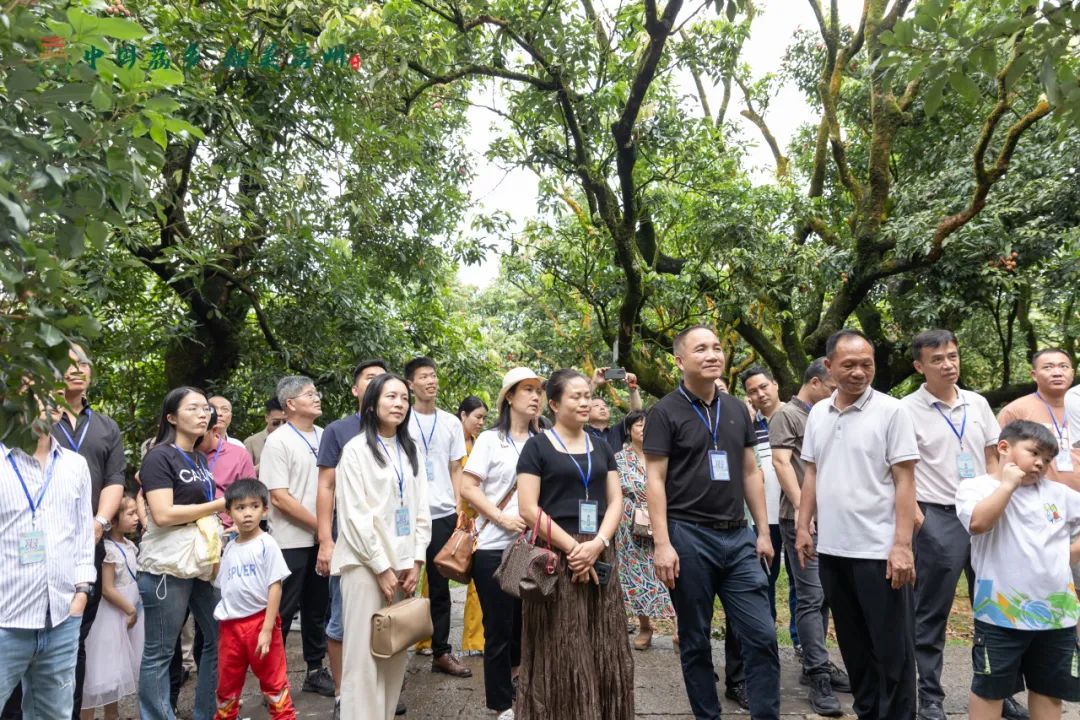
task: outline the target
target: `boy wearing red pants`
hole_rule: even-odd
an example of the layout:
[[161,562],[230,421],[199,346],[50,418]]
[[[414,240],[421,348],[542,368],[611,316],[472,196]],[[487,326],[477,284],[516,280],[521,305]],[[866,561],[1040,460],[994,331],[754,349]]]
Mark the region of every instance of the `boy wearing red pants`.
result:
[[215,582],[221,597],[214,614],[219,623],[218,675],[216,720],[234,720],[238,717],[241,694],[249,666],[258,679],[272,718],[276,720],[296,720],[286,673],[286,661],[278,614],[283,579],[290,574],[281,550],[276,541],[261,530],[260,523],[267,513],[269,497],[266,487],[256,479],[245,478],[236,481],[225,491],[225,507],[240,535],[225,548]]

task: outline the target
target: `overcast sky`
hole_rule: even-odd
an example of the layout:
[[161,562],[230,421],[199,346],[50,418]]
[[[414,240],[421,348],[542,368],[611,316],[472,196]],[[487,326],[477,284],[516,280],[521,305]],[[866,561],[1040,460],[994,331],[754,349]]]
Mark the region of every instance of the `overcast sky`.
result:
[[[469,113],[472,129],[467,146],[472,155],[476,174],[471,186],[473,206],[463,225],[463,231],[468,232],[473,217],[501,210],[507,213],[518,228],[537,212],[537,178],[531,173],[521,170],[508,170],[486,160],[484,154],[493,138],[499,135],[503,120],[485,109],[473,107]],[[754,21],[750,37],[743,49],[743,58],[751,67],[756,78],[779,69],[784,50],[798,28],[817,26],[807,0],[766,0],[757,4],[764,10]],[[765,119],[781,146],[786,148],[799,122],[807,118],[808,108],[795,87],[782,87],[771,103]],[[733,95],[727,116],[746,126],[746,136],[758,143],[750,158],[753,165],[772,168],[772,156],[757,130],[738,113],[743,107],[741,95],[736,91]],[[497,275],[499,250],[490,252],[481,266],[462,266],[458,274],[462,282],[482,287],[490,283]],[[841,21],[854,25],[858,22],[862,4],[861,0],[839,0]],[[710,104],[715,110],[719,105],[719,92],[710,96]],[[692,81],[686,76],[686,93],[694,93]],[[486,99],[491,99],[489,87]]]

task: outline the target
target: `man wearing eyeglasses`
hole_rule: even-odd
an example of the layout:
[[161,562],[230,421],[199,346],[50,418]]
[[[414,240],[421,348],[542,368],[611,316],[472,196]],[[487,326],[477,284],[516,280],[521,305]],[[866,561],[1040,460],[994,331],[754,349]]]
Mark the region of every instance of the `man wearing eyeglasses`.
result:
[[285,413],[276,395],[268,399],[265,405],[265,428],[244,440],[243,444],[251,456],[257,473],[265,443],[269,435],[286,423]]
[[95,521],[92,526],[95,546],[94,557],[97,579],[88,597],[80,632],[74,690],[73,720],[79,717],[86,660],[85,642],[96,616],[101,597],[101,569],[105,553],[101,538],[111,528],[110,519],[116,515],[123,495],[126,463],[120,431],[117,424],[109,417],[92,409],[86,395],[92,376],[92,363],[83,348],[72,344],[69,354],[71,363],[64,375],[64,400],[67,407],[60,409],[50,432],[60,446],[78,453],[85,459],[90,471],[91,487],[91,509]]
[[230,436],[228,432],[233,418],[233,414],[231,401],[223,396],[216,395],[209,398],[209,403],[217,413],[220,435],[229,443],[240,447],[244,447],[243,442]]
[[291,574],[283,581],[280,611],[282,637],[285,642],[297,609],[301,612],[303,653],[308,668],[302,689],[329,697],[334,696],[334,685],[331,675],[322,665],[326,652],[325,618],[329,597],[328,579],[317,574],[317,521],[316,517],[318,476],[317,459],[323,432],[314,422],[322,413],[320,395],[311,379],[301,376],[286,376],[277,385],[277,397],[286,415],[287,423],[267,438],[260,460],[260,478],[270,491],[270,532],[281,548]]

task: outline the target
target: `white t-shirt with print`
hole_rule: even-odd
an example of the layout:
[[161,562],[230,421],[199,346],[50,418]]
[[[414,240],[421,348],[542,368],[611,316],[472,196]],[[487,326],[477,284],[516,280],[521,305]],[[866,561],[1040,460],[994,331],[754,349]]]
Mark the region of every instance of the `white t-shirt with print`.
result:
[[262,533],[256,538],[243,543],[235,539],[227,545],[223,554],[214,585],[220,589],[220,600],[214,611],[214,618],[219,621],[241,619],[266,611],[269,586],[288,577],[290,573],[280,548],[275,539],[266,533]]
[[[1080,526],[1080,494],[1061,483],[1042,478],[1034,485],[1017,487],[997,522],[989,531],[971,537],[972,561],[976,575],[973,605],[975,619],[997,626],[1025,630],[1043,630],[1075,627],[1080,619],[1080,604],[1077,600],[1069,564],[1070,535]],[[1001,483],[990,474],[961,481],[956,498],[956,512],[964,526],[970,530],[971,517],[977,504],[995,491]]]
[[[316,426],[309,432],[301,432],[289,423],[268,436],[260,459],[259,478],[269,490],[286,489],[306,509],[314,515],[316,511],[318,477],[317,456],[319,443],[322,438],[322,429]],[[296,522],[271,504],[269,511],[269,521],[270,531],[281,548],[288,549],[313,547],[316,543],[315,530]]]
[[[496,505],[503,499],[516,480],[516,467],[524,442],[503,436],[500,431],[492,429],[481,433],[476,440],[465,466],[465,471],[481,480],[481,488],[485,496]],[[477,550],[500,550],[506,548],[515,539],[516,533],[504,529],[494,522],[488,520],[481,515],[477,520],[479,530]],[[516,489],[502,512],[509,514],[518,514],[518,499]]]
[[[456,514],[456,503],[449,468],[449,462],[463,459],[467,455],[463,428],[456,416],[439,409],[435,414],[421,414],[413,407],[407,428],[420,454],[421,474],[428,482],[428,501],[432,520]],[[430,461],[432,476],[427,478],[426,469]]]

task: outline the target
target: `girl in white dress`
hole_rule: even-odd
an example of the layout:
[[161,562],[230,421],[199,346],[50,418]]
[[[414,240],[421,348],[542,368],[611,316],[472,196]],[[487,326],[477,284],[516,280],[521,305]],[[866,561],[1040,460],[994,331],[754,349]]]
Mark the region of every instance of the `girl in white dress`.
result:
[[98,707],[103,707],[106,720],[118,719],[118,700],[137,691],[144,636],[143,611],[136,579],[138,548],[125,536],[135,530],[138,519],[136,499],[125,496],[108,535],[104,540],[106,554],[102,569],[102,601],[86,642],[87,659],[84,686],[82,720],[92,720]]

